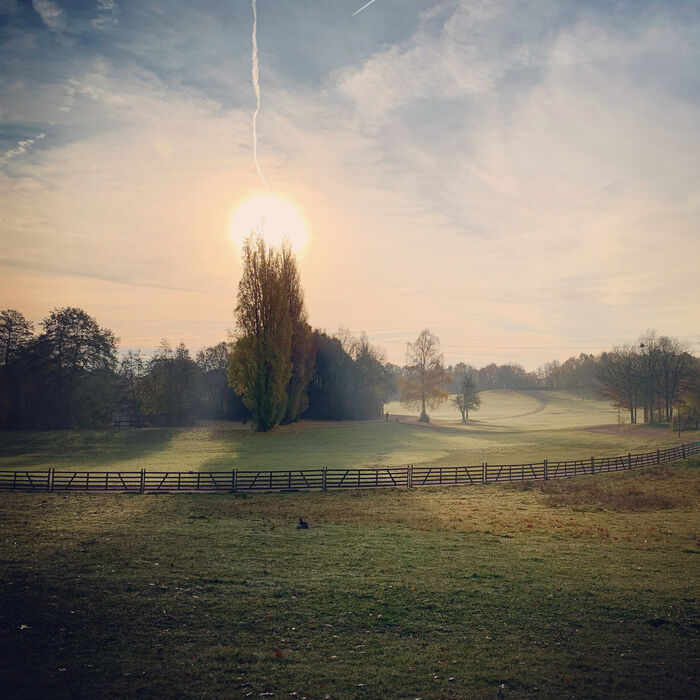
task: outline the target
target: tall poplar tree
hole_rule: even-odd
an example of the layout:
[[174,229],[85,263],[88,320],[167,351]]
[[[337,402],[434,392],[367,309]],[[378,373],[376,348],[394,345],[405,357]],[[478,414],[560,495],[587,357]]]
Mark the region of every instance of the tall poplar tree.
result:
[[283,419],[287,410],[288,400],[286,391],[292,372],[291,352],[292,344],[292,323],[283,275],[283,255],[272,247],[268,248],[261,236],[253,233],[245,240],[243,248],[243,273],[239,286],[235,312],[238,335],[233,348],[228,368],[228,382],[243,398],[244,403],[253,415],[259,432],[269,431]]
[[312,330],[308,323],[301,284],[295,257],[287,240],[282,246],[280,254],[281,274],[281,281],[287,301],[288,309],[292,332],[291,343],[291,374],[286,388],[287,404],[282,423],[295,422],[308,407],[308,399],[307,388],[312,376],[315,364],[315,351]]

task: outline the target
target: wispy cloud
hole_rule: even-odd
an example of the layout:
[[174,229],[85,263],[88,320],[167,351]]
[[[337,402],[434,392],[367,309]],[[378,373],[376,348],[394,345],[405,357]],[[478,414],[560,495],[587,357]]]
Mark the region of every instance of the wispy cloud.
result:
[[116,27],[119,23],[118,17],[119,7],[115,0],[97,0],[98,17],[91,20],[91,26],[100,31],[107,31]]
[[62,31],[65,25],[65,12],[60,6],[50,0],[32,0],[32,5],[34,9],[48,28],[53,31],[58,32]]
[[10,160],[26,152],[38,141],[46,137],[46,133],[40,133],[34,137],[19,141],[16,146],[6,151],[0,157],[0,166],[4,165]]
[[[394,22],[398,1],[373,4],[376,17],[339,55],[328,36],[347,29],[347,11],[328,3],[308,21],[326,43],[290,46],[287,29],[304,14],[283,3],[278,12],[264,14],[264,107],[258,120],[265,137],[265,176],[307,213],[314,239],[300,260],[311,320],[318,327],[369,329],[371,339],[386,343],[392,360],[402,361],[404,344],[428,324],[442,339],[449,361],[481,362],[500,357],[533,366],[546,359],[626,341],[648,326],[680,336],[697,313],[697,222],[700,218],[697,71],[700,60],[700,11],[685,3],[650,4],[640,13],[635,2],[589,3],[517,0],[445,0],[404,24]],[[128,340],[133,324],[175,337],[201,311],[199,302],[185,303],[190,290],[211,290],[217,308],[202,311],[212,323],[211,336],[230,322],[239,262],[226,237],[229,208],[262,187],[251,154],[250,109],[251,54],[250,5],[239,3],[218,15],[183,2],[161,16],[137,3],[119,11],[138,13],[109,34],[93,32],[84,54],[59,50],[48,32],[16,33],[15,45],[0,56],[12,70],[0,89],[3,100],[5,167],[0,174],[0,225],[4,250],[22,276],[6,266],[0,276],[0,296],[24,310],[19,290],[44,313],[59,288],[64,303],[81,303],[102,318],[101,308],[113,313],[115,330]],[[145,286],[125,304],[104,286],[111,280],[158,287],[158,310],[171,326],[161,326]],[[36,145],[37,132],[51,134],[51,145],[30,158],[18,156]],[[65,5],[70,28],[81,19]],[[192,316],[172,310],[181,303]],[[118,8],[105,2],[104,15]]]

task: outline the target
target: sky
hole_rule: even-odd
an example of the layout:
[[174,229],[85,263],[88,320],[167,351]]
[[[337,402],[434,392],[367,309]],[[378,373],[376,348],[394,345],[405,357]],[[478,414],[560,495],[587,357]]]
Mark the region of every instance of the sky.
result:
[[[297,257],[311,325],[331,333],[340,327],[367,334],[393,362],[404,363],[406,346],[426,327],[439,337],[447,363],[518,362],[532,370],[545,362],[632,342],[648,329],[684,339],[700,353],[700,70],[700,2],[675,0],[377,0],[353,17],[363,0],[257,0],[257,38],[261,103],[257,123],[259,165],[272,194],[295,204],[311,234]],[[37,323],[55,307],[80,306],[121,338],[121,347],[150,350],[164,337],[195,350],[224,340],[231,327],[242,263],[228,226],[236,206],[266,191],[253,160],[252,119],[257,102],[251,79],[252,9],[249,1],[0,0],[0,308],[15,308]]]

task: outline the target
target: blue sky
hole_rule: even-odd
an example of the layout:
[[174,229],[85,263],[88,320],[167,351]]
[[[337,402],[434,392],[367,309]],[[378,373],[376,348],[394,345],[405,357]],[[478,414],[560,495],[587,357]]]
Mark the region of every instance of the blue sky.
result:
[[[406,343],[427,326],[440,337],[448,362],[518,361],[531,369],[548,360],[632,341],[648,328],[688,339],[698,352],[700,177],[700,5],[696,2],[437,1],[379,0],[353,18],[362,2],[257,0],[261,106],[258,125],[260,165],[273,192],[294,202],[309,222],[312,237],[299,256],[311,324],[331,332],[340,326],[369,333],[393,361],[402,362]],[[196,349],[224,338],[230,325],[241,266],[226,223],[236,205],[263,190],[252,157],[251,10],[250,2],[0,1],[0,308],[15,307],[37,322],[55,306],[80,305],[121,336],[124,346],[150,348],[165,336]]]

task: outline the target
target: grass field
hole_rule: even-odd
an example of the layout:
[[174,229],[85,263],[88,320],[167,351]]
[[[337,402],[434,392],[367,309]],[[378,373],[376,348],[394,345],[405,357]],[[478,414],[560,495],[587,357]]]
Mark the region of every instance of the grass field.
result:
[[[605,402],[584,400],[565,393],[496,391],[483,393],[483,409],[473,414],[475,420],[463,427],[456,411],[436,415],[429,427],[404,414],[397,423],[396,406],[390,406],[391,422],[338,423],[302,422],[292,426],[277,427],[271,434],[257,434],[248,427],[224,422],[203,424],[190,428],[164,428],[136,430],[0,432],[0,469],[129,470],[212,471],[236,468],[286,469],[290,468],[398,466],[408,464],[450,465],[511,463],[604,456],[647,451],[679,442],[668,430],[626,426],[621,432],[590,432],[582,427],[617,422],[617,413]],[[698,439],[698,432],[683,434],[686,441]]]
[[[641,471],[507,485],[276,494],[166,495],[0,494],[0,696],[4,698],[239,697],[355,698],[688,697],[699,696],[700,458]],[[209,470],[234,466],[270,468],[393,464],[477,464],[640,452],[679,442],[667,429],[640,426],[610,429],[617,416],[606,405],[561,394],[486,392],[479,420],[463,427],[454,416],[437,414],[429,427],[411,417],[366,423],[299,423],[262,436],[242,426],[221,423],[178,429],[0,433],[0,468]],[[294,529],[300,514],[312,524],[309,530]]]
[[[700,459],[668,467],[550,482],[446,488],[254,495],[170,496],[7,494],[0,495],[0,649],[0,696],[11,698],[211,697],[386,698],[608,697],[689,698],[699,695],[698,667],[700,530]],[[293,528],[299,514],[311,523],[308,531]]]

